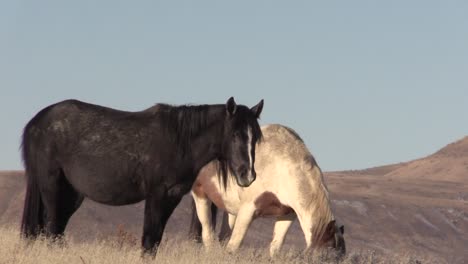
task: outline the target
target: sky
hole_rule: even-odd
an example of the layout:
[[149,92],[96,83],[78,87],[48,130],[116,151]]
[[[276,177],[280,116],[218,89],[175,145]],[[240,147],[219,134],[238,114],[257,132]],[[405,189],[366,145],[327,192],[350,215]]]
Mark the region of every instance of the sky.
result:
[[278,123],[291,127],[301,135],[322,169],[326,171],[364,168],[411,160],[433,153],[447,144],[468,135],[468,1],[360,1],[128,1],[0,0],[0,170],[22,169],[19,146],[23,127],[41,109],[55,102],[72,98],[123,110],[138,111],[160,102],[175,104],[224,104],[231,95],[238,103],[253,106],[263,98],[265,102],[260,124]]

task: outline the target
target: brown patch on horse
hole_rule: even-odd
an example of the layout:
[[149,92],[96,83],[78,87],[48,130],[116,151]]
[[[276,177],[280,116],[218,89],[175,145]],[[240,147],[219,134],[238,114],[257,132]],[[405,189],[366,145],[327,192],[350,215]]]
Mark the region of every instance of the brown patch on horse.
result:
[[225,210],[225,205],[222,198],[220,191],[217,187],[213,182],[213,178],[217,175],[217,171],[213,163],[203,167],[199,173],[197,178],[192,187],[192,190],[197,196],[207,198],[213,202],[218,208]]
[[255,215],[256,217],[273,216],[282,216],[287,215],[293,213],[293,209],[290,207],[281,203],[275,194],[271,192],[264,192],[256,199],[254,203],[256,208]]

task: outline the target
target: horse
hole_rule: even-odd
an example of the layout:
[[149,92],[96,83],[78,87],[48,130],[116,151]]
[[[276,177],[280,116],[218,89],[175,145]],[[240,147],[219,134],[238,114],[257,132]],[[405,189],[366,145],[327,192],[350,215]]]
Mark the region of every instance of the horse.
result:
[[220,182],[216,169],[216,161],[207,164],[200,172],[192,188],[192,194],[198,218],[192,217],[190,237],[199,237],[201,232],[203,242],[206,247],[211,247],[214,240],[213,222],[216,217],[216,210],[212,210],[212,203],[229,214],[229,227],[233,232],[227,244],[227,250],[231,252],[236,251],[240,246],[250,223],[254,219],[260,217],[275,217],[274,236],[270,245],[270,254],[273,258],[281,248],[286,234],[293,221],[298,218],[305,237],[307,253],[316,248],[333,248],[338,256],[343,256],[346,251],[344,236],[344,226],[337,223],[331,207],[328,191],[323,178],[322,172],[314,158],[299,135],[293,129],[280,125],[275,124],[262,127],[263,141],[257,146],[256,161],[257,180],[248,187],[236,186],[229,177],[227,184]]
[[159,104],[139,112],[128,112],[74,100],[67,100],[48,106],[37,113],[25,126],[22,138],[22,156],[27,178],[27,185],[21,229],[21,237],[33,239],[42,234],[50,238],[62,238],[69,219],[86,198],[99,203],[116,206],[132,204],[145,200],[143,232],[141,241],[143,252],[155,256],[167,221],[183,196],[189,192],[201,168],[212,160],[218,160],[221,175],[234,177],[238,185],[248,187],[257,177],[254,165],[256,144],[262,136],[258,120],[263,108],[263,100],[251,108],[237,104],[232,97],[224,104],[210,105],[182,105],[178,106]]

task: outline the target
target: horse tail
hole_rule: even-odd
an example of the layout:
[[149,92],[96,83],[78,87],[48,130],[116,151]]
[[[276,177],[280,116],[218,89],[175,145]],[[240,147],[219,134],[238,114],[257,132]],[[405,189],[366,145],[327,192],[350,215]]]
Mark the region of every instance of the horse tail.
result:
[[44,226],[43,215],[44,217],[44,208],[41,197],[38,183],[37,178],[34,174],[30,174],[31,170],[27,169],[26,172],[27,176],[27,186],[24,204],[23,217],[22,215],[21,232],[22,236],[28,238],[32,238],[37,237],[42,230]]
[[50,108],[49,106],[41,111],[25,126],[22,137],[22,142],[21,146],[23,162],[25,169],[26,184],[27,183],[21,227],[21,235],[26,238],[36,238],[43,230],[44,226],[45,208],[40,194],[39,179],[42,178],[47,177],[48,169],[48,161],[41,151],[42,139],[42,133],[40,127],[40,121]]

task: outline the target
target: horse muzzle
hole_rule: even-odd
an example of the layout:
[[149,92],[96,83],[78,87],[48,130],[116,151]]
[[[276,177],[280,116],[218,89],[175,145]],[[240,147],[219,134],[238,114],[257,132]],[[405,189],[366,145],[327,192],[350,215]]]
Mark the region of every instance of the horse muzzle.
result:
[[249,187],[256,179],[256,173],[254,169],[249,170],[247,169],[243,169],[241,168],[236,174],[236,178],[237,184],[241,187]]

